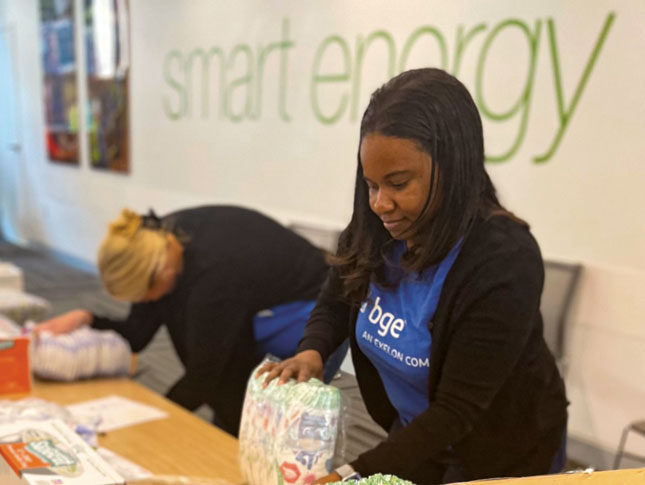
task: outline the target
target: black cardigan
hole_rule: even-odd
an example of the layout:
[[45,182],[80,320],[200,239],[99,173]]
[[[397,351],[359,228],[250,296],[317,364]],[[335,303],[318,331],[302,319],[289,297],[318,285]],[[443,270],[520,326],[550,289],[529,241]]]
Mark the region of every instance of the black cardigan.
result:
[[[391,473],[403,477],[451,447],[471,479],[505,476],[517,476],[547,473],[560,444],[567,418],[565,389],[554,360],[545,343],[539,306],[544,277],[543,264],[538,246],[528,229],[506,217],[497,216],[485,221],[477,221],[463,243],[462,249],[445,282],[433,321],[428,323],[432,336],[429,376],[429,407],[398,434],[361,455],[351,465],[364,476],[376,473]],[[355,334],[357,309],[339,301],[340,280],[336,270],[331,270],[307,326],[298,350],[316,349],[325,358],[349,333],[353,361],[360,389],[369,413],[387,432],[398,415],[387,396],[377,371],[357,345]]]
[[184,241],[184,269],[172,292],[154,302],[133,304],[126,320],[121,321],[95,316],[92,326],[99,329],[114,329],[126,339],[134,352],[139,352],[148,344],[161,325],[166,325],[178,356],[186,371],[167,393],[168,398],[192,411],[205,402],[217,413],[218,424],[232,434],[237,434],[247,380],[252,370],[262,360],[256,351],[253,333],[253,317],[259,311],[284,303],[315,299],[326,277],[327,269],[323,253],[307,241],[264,215],[244,208],[225,206],[205,206],[175,212],[163,218],[164,224],[173,228]]

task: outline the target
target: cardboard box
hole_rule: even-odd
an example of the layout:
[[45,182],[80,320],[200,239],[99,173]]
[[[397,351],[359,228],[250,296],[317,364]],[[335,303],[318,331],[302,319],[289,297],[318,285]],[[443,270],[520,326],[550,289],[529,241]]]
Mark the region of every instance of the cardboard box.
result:
[[0,394],[13,394],[28,393],[31,388],[31,378],[29,356],[29,338],[20,334],[20,329],[10,321],[0,317],[0,368],[2,371],[0,374]]
[[23,421],[7,424],[0,424],[0,484],[5,485],[121,485],[125,482],[107,463],[61,420],[49,420],[45,421]]

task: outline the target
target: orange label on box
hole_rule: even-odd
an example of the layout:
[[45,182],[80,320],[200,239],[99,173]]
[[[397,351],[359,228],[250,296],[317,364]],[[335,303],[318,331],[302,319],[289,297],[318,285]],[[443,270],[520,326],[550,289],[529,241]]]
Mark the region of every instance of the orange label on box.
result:
[[28,443],[13,443],[0,445],[0,454],[16,473],[16,474],[20,476],[22,470],[28,469],[48,467],[49,463],[43,461],[26,449]]
[[0,394],[17,393],[26,393],[30,391],[29,344],[29,338],[19,337],[18,338],[0,339],[0,368],[2,368],[2,373],[0,373]]

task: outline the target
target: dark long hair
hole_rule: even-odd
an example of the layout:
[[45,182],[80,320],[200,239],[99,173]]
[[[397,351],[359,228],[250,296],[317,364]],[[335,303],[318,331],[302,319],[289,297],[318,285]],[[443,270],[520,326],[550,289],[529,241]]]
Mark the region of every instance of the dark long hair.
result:
[[[466,236],[477,217],[487,218],[498,213],[516,218],[501,206],[497,198],[495,189],[484,167],[484,149],[482,123],[476,105],[464,85],[454,77],[439,69],[423,68],[404,72],[395,77],[374,92],[361,121],[360,142],[370,133],[412,140],[430,156],[432,161],[430,187],[439,192],[430,194],[423,210],[411,229],[414,233],[415,245],[407,250],[402,259],[402,266],[408,271],[419,271],[441,261],[460,238]],[[380,220],[370,209],[368,189],[363,178],[359,147],[352,220],[341,235],[336,255],[329,261],[338,268],[343,284],[343,297],[352,304],[358,304],[366,298],[371,280],[385,286],[383,251],[392,239]]]

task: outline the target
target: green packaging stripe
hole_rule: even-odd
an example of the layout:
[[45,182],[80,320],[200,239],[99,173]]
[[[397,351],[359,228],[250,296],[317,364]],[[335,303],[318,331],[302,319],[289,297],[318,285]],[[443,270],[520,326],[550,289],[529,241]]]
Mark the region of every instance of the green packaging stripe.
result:
[[377,474],[369,477],[363,478],[359,480],[350,480],[343,482],[335,482],[330,485],[345,485],[349,484],[358,485],[414,485],[412,482],[405,480],[399,478],[393,475],[387,475]]
[[340,390],[333,386],[326,385],[317,379],[312,379],[305,383],[296,383],[293,379],[281,385],[277,384],[278,380],[274,379],[265,389],[263,388],[264,376],[250,379],[247,391],[255,398],[262,397],[271,401],[280,402],[284,405],[288,406],[293,403],[297,403],[303,405],[316,409],[329,411],[340,409],[341,401]]

